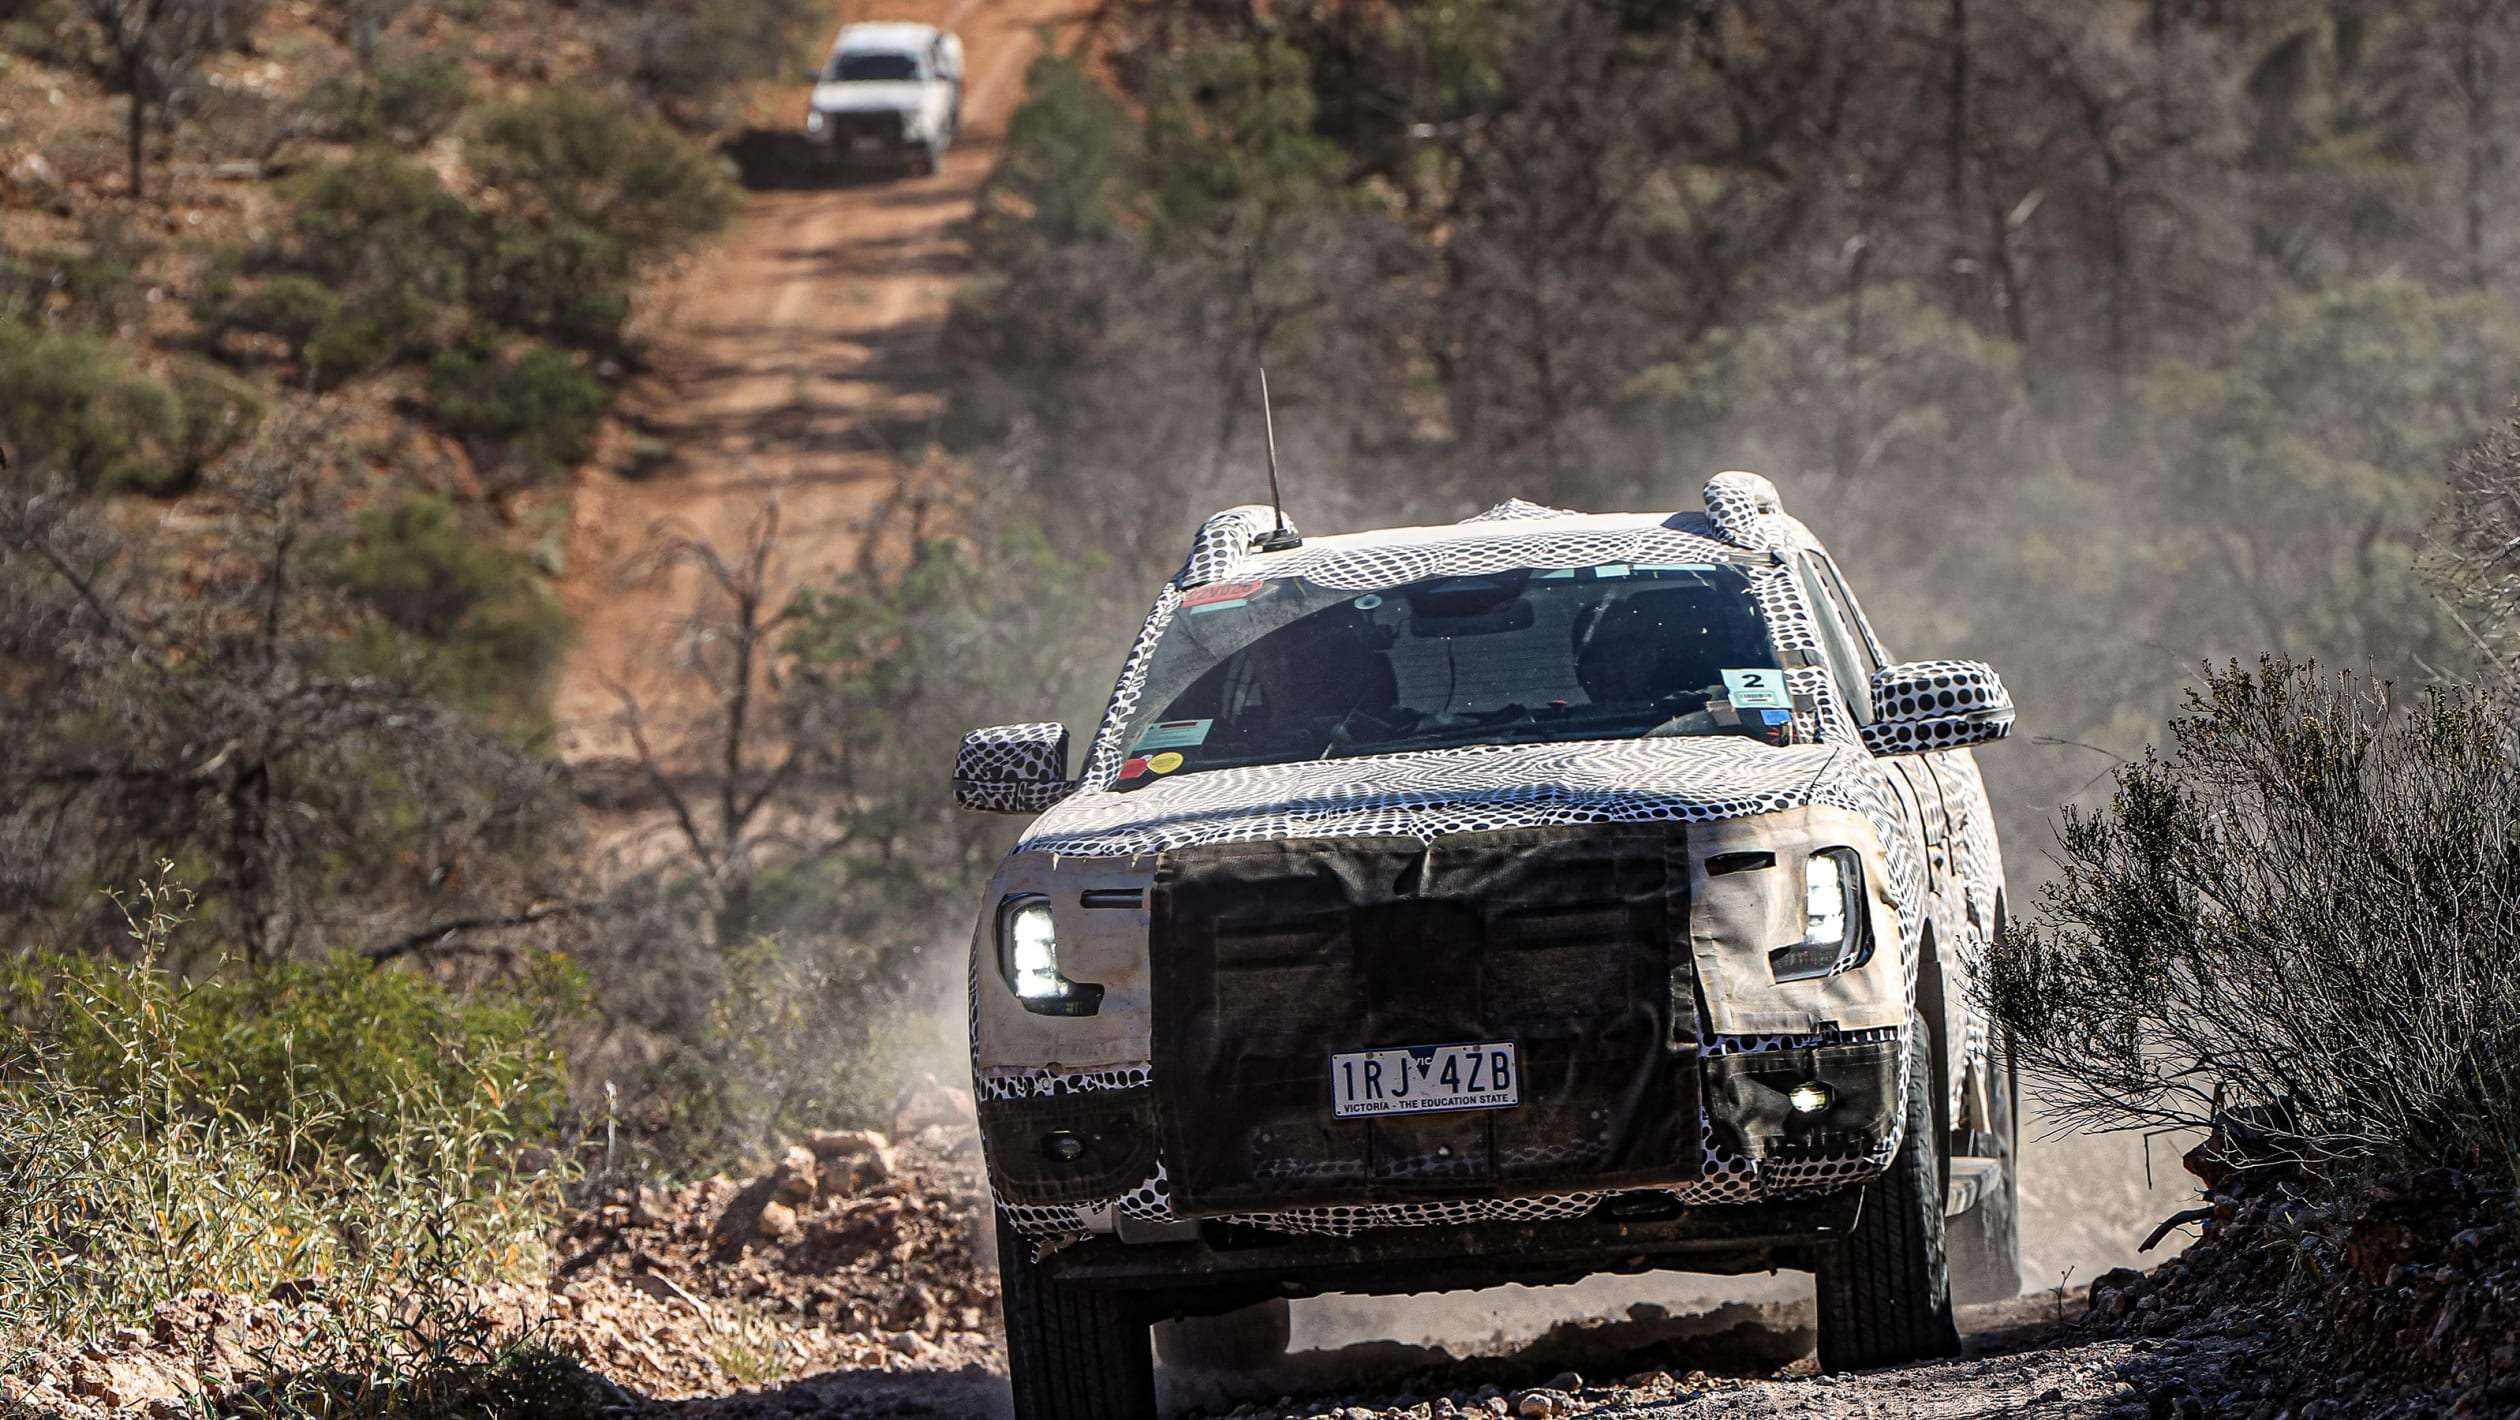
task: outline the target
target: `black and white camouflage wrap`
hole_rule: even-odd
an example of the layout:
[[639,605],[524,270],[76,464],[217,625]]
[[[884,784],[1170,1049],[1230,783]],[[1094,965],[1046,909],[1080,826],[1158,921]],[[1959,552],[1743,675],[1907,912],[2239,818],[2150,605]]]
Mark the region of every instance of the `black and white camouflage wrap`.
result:
[[978,729],[966,735],[958,749],[954,773],[955,792],[959,806],[977,811],[1005,813],[1039,813],[1056,804],[1075,787],[1065,778],[1070,735],[1064,726],[1045,721]]
[[1871,693],[1877,719],[1861,728],[1865,745],[1875,755],[1891,755],[1965,747],[2008,737],[2013,725],[2013,705],[1996,672],[1979,662],[1940,660],[1888,666],[1871,678]]
[[[1275,523],[1266,507],[1232,508],[1203,524],[1181,573],[1162,589],[1132,649],[1074,788],[1029,827],[1016,852],[1046,853],[1105,872],[1137,864],[1151,877],[1155,854],[1195,844],[1307,837],[1444,835],[1532,825],[1719,821],[1824,803],[1864,815],[1882,843],[1881,875],[1901,926],[1896,948],[1911,995],[1930,932],[1943,959],[1971,963],[1992,933],[2002,897],[2002,866],[1982,785],[1966,751],[1915,755],[1939,785],[1947,826],[1931,852],[1920,797],[1868,737],[1824,664],[1813,612],[1790,559],[1819,545],[1761,476],[1727,472],[1707,483],[1705,513],[1583,516],[1514,499],[1451,527],[1314,539],[1296,550],[1261,554],[1255,544]],[[1301,576],[1321,585],[1366,592],[1442,575],[1704,560],[1743,566],[1770,630],[1795,708],[1795,744],[1777,747],[1746,738],[1670,738],[1464,748],[1190,773],[1120,793],[1112,790],[1155,647],[1191,588],[1246,577]],[[1567,1192],[1527,1198],[1299,1208],[1238,1219],[1283,1231],[1344,1235],[1370,1228],[1582,1216],[1605,1195]],[[1721,1151],[1703,1117],[1704,1177],[1670,1192],[1688,1204],[1738,1203],[1821,1192],[1876,1176],[1896,1152],[1896,1137],[1870,1153],[1769,1166]],[[1156,1175],[1128,1193],[1095,1205],[1007,1208],[1017,1229],[1046,1241],[1107,1227],[1115,1214],[1151,1221],[1170,1220],[1169,1186],[1159,1165]],[[974,1073],[980,1098],[999,1099],[1143,1085],[1153,1077],[1145,1060],[1056,1073],[989,1068],[983,1051]],[[1821,1037],[1714,1037],[1704,1048],[1710,1055],[1793,1048],[1839,1040],[1898,1037],[1904,1054],[1917,1046],[1904,1028]],[[1990,672],[1966,678],[1949,663],[1933,663],[1914,693],[1950,691],[1982,709],[2004,694]],[[1973,1019],[1960,1029],[1966,1060],[1983,1067],[1987,1032]],[[1881,663],[1890,661],[1858,610],[1859,629]]]

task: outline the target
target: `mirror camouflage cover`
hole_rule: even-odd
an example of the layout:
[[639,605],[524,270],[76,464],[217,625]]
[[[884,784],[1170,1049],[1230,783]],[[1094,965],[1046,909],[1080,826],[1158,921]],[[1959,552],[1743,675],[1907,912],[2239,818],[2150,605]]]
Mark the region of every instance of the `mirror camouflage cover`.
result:
[[[1819,547],[1762,478],[1724,474],[1707,487],[1707,514],[1579,516],[1514,500],[1460,525],[1316,539],[1290,551],[1255,554],[1252,540],[1274,524],[1268,509],[1232,509],[1209,522],[1137,637],[1072,793],[1030,825],[1012,857],[1042,872],[1129,876],[1154,888],[1138,951],[1211,866],[1247,853],[1306,861],[1311,882],[1332,880],[1342,852],[1470,854],[1463,872],[1511,876],[1506,858],[1479,859],[1473,843],[1570,834],[1576,843],[1647,829],[1687,834],[1817,806],[1862,818],[1884,908],[1881,965],[1910,1000],[1928,941],[1946,971],[1965,972],[1997,921],[2003,874],[1982,789],[1965,749],[1902,765],[1866,751],[1868,712],[1848,704],[1827,664],[1809,588],[1794,559]],[[1162,675],[1174,627],[1248,616],[1271,584],[1294,593],[1269,630],[1333,609],[1340,644],[1422,655],[1414,640],[1448,641],[1456,659],[1475,656],[1477,642],[1563,646],[1592,607],[1623,605],[1660,580],[1699,597],[1735,586],[1766,644],[1722,653],[1756,665],[1693,664],[1610,724],[1617,692],[1599,695],[1603,718],[1578,739],[1518,705],[1485,736],[1453,719],[1430,748],[1277,725],[1291,693],[1258,666],[1240,702],[1198,681],[1266,637],[1207,636],[1209,659]],[[1146,1179],[1085,1202],[1027,1203],[1021,1188],[1000,1195],[1018,1229],[1047,1239],[1108,1226],[1110,1216],[1171,1220],[1177,1189],[1190,1190],[1199,1216],[1239,1218],[1282,1231],[1345,1234],[1372,1227],[1579,1216],[1632,1177],[1616,1168],[1561,1192],[1521,1192],[1500,1176],[1474,1196],[1403,1198],[1373,1188],[1261,1190],[1206,1143],[1164,1126],[1160,1162]],[[1167,1070],[1191,1070],[1193,1094],[1236,1070],[1167,1012],[1191,1009],[1156,971],[1154,1027],[1111,1028],[1056,1066],[1017,1059],[990,971],[995,946],[976,942],[972,984],[977,1094],[985,1102],[1161,1089]],[[1831,1189],[1878,1174],[1899,1146],[1895,1098],[1884,1130],[1849,1148],[1767,1160],[1708,1120],[1695,1078],[1665,1095],[1681,1105],[1680,1166],[1662,1175],[1683,1203],[1745,1202]],[[1903,1080],[1910,1033],[1901,1026],[1728,1036],[1705,1033],[1695,1013],[1668,1009],[1656,1029],[1685,1034],[1703,1062],[1869,1040],[1883,1044],[1885,1079]],[[1778,734],[1724,732],[1648,732],[1713,705],[1775,710]],[[1599,588],[1583,605],[1501,614],[1508,582],[1530,603],[1533,588]],[[1502,705],[1429,704],[1401,665],[1395,699],[1412,714],[1495,714]],[[1424,972],[1461,972],[1425,932],[1402,931]],[[1986,1033],[1974,1020],[1954,1027],[1953,1053],[1983,1063]],[[1778,674],[1782,691],[1702,673],[1708,668]],[[1334,722],[1363,672],[1332,677]],[[1232,721],[1257,707],[1285,747]],[[1205,767],[1199,752],[1231,731],[1236,752]],[[1874,660],[1889,662],[1857,608],[1847,610]],[[1303,1055],[1326,1054],[1333,1037],[1300,1033]],[[1613,1149],[1625,1158],[1658,1148],[1627,1139]],[[1351,891],[1338,911],[1374,908]],[[1556,670],[1515,673],[1544,687]]]

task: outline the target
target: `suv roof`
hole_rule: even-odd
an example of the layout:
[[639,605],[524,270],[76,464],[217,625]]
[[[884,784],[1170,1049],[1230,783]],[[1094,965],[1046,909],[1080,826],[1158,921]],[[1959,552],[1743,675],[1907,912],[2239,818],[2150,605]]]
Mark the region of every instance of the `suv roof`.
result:
[[1784,513],[1776,486],[1760,475],[1737,471],[1718,474],[1704,486],[1705,511],[1586,514],[1511,498],[1458,523],[1378,529],[1305,538],[1299,547],[1273,552],[1260,550],[1260,538],[1278,526],[1276,514],[1266,506],[1248,505],[1218,512],[1202,525],[1175,584],[1185,589],[1231,578],[1301,574],[1323,564],[1465,543],[1520,544],[1539,539],[1564,538],[1615,560],[1620,540],[1658,531],[1703,540],[1711,556],[1818,547],[1818,541],[1800,521]]

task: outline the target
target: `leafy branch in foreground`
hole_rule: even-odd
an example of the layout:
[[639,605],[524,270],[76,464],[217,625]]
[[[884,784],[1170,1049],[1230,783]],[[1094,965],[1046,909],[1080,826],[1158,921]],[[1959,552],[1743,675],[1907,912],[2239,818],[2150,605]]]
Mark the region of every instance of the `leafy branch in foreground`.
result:
[[2103,1129],[2202,1127],[2244,1104],[2277,1150],[2314,1163],[2520,1167],[2520,881],[2520,782],[2509,703],[2488,691],[2441,685],[2407,702],[2389,688],[2272,658],[2210,671],[2172,730],[2172,750],[2123,769],[2109,809],[2065,816],[2059,868],[2033,922],[1992,951],[1984,989],[2049,1105],[2063,1120]]

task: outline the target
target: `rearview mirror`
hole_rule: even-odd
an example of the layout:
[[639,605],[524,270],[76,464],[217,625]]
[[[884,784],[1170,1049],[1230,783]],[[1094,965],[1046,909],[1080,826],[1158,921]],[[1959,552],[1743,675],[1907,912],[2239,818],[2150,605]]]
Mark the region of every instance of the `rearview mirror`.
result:
[[961,742],[954,769],[954,789],[957,806],[979,812],[1037,814],[1056,804],[1076,788],[1067,776],[1069,733],[1061,724],[1036,722],[972,730]]
[[1860,730],[1866,747],[1876,755],[1900,755],[1961,748],[2006,738],[2014,725],[2015,710],[2007,691],[1991,666],[1975,661],[1929,661],[1895,664],[1874,674],[1869,685],[1875,719]]

